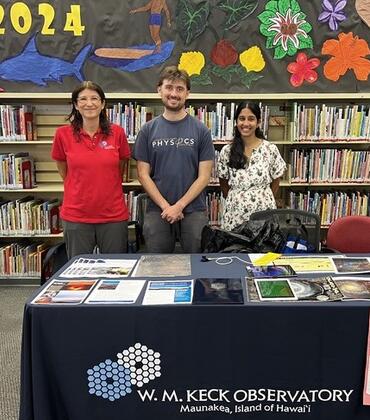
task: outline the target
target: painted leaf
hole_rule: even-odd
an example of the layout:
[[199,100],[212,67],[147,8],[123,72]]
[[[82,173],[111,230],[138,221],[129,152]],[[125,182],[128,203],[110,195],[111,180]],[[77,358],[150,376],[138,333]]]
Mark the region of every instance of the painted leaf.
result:
[[258,15],[258,19],[262,22],[267,25],[270,25],[269,20],[271,18],[275,17],[276,15],[276,13],[272,11],[268,10],[265,10],[265,11]]
[[224,0],[218,4],[218,7],[223,10],[226,14],[226,20],[224,24],[225,29],[228,30],[232,28],[237,25],[240,21],[245,19],[255,11],[258,5],[258,0]]
[[211,69],[212,73],[216,76],[223,79],[224,80],[228,83],[230,83],[234,74],[238,72],[239,66],[230,66],[226,68],[222,68],[218,66],[212,66]]
[[261,79],[263,76],[254,72],[246,72],[240,76],[241,83],[247,88],[249,89],[254,81]]
[[303,37],[302,35],[298,35],[299,43],[299,49],[304,49],[313,48],[313,43],[311,37],[308,36],[307,38]]
[[310,23],[308,22],[306,22],[300,25],[300,29],[306,32],[307,33],[311,31],[312,29],[312,27]]
[[279,45],[275,48],[274,57],[276,59],[280,59],[286,56],[286,51],[282,48],[283,47]]
[[274,37],[270,37],[266,39],[266,48],[274,48],[274,43],[273,45]]
[[209,14],[210,13],[209,6],[209,2],[205,1],[195,5],[189,0],[178,0],[176,12],[177,20],[177,29],[181,37],[187,46],[189,44],[196,38],[203,33],[207,26]]
[[278,9],[278,1],[274,0],[272,0],[268,2],[265,7],[265,10],[270,10],[276,12]]
[[269,25],[261,24],[260,27],[260,33],[265,36],[269,37],[269,36],[273,35],[273,33],[269,31],[268,30]]
[[297,50],[297,48],[296,48],[291,40],[288,40],[288,47],[287,54],[288,56],[292,56],[296,54]]
[[191,82],[192,86],[198,85],[196,86],[202,86],[213,85],[213,83],[208,73],[208,71],[204,71],[199,75],[193,75],[191,78]]
[[280,0],[278,4],[278,9],[281,14],[285,15],[286,13],[290,7],[290,0]]
[[299,3],[295,0],[291,0],[290,5],[291,3],[291,8],[293,15],[294,15],[299,12],[300,12],[300,7]]

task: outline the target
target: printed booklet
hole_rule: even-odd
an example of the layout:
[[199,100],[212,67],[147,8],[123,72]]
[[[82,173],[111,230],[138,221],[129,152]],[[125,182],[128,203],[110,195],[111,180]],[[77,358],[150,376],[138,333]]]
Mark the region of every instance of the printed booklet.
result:
[[152,305],[175,304],[191,304],[193,296],[194,280],[170,280],[166,281],[150,280],[148,282],[143,301],[143,305]]
[[335,282],[343,294],[345,300],[366,300],[370,299],[370,277],[360,277],[342,276],[340,277],[335,277]]
[[146,280],[132,280],[126,279],[122,280],[114,279],[102,279],[87,298],[84,303],[93,304],[132,304],[136,302],[142,290]]
[[[297,256],[289,255],[283,255],[272,262],[276,265],[290,265],[296,273],[337,273],[336,268],[330,256],[314,256],[310,255],[306,256],[301,255]],[[263,256],[265,254],[248,254],[249,257],[252,263],[253,263]]]
[[52,281],[49,285],[41,291],[31,303],[36,304],[79,304],[83,302],[97,282],[97,279],[91,280],[65,280],[57,279]]
[[370,273],[370,262],[369,258],[361,257],[331,257],[332,260],[336,268],[336,272],[339,274],[343,274]]
[[60,274],[60,277],[69,278],[91,277],[120,278],[129,276],[137,261],[136,259],[129,260],[123,259],[98,259],[78,258]]

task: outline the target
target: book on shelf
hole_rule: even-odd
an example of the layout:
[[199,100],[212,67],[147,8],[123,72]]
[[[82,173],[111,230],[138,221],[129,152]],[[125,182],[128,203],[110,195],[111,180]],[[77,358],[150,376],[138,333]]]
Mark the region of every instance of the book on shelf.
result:
[[123,183],[127,183],[131,181],[130,176],[131,160],[124,160],[123,164],[122,175],[122,181]]
[[23,105],[19,106],[5,105],[0,105],[0,141],[31,141],[36,139],[36,133],[34,121],[34,109],[32,105]]
[[291,135],[293,141],[331,141],[342,140],[355,141],[362,140],[369,141],[370,137],[369,106],[356,104],[343,107],[335,105],[331,106],[324,103],[319,106],[307,106],[303,104],[293,103],[292,122],[293,120]]
[[60,208],[60,201],[57,199],[53,199],[55,200],[51,200],[46,203],[45,220],[46,221],[45,232],[49,232],[52,234],[58,234],[61,232],[60,227],[60,218],[59,214]]
[[35,175],[34,162],[31,156],[26,159],[22,160],[20,168],[21,170],[21,177],[23,189],[31,189],[35,187],[36,186],[35,181]]
[[49,201],[45,201],[40,199],[36,200],[33,196],[28,196],[12,201],[4,201],[0,202],[0,234],[4,236],[15,235],[23,235],[50,234],[56,234],[60,233],[60,226],[59,209],[60,203],[58,199],[54,199]]
[[33,159],[28,152],[21,152],[17,153],[0,153],[0,188],[5,189],[14,189],[35,188],[35,176],[34,163]]

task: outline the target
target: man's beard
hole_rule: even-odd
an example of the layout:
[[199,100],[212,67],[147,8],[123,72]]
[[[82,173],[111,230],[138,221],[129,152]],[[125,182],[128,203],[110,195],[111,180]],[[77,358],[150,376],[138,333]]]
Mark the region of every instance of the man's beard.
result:
[[168,100],[164,102],[164,106],[168,111],[177,112],[183,109],[185,104],[183,103],[178,102],[178,104],[173,106],[169,105],[170,101]]

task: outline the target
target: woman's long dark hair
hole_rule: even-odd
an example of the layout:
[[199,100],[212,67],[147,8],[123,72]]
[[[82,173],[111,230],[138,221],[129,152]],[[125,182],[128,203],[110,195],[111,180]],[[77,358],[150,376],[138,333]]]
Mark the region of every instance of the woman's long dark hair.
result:
[[[237,121],[240,114],[243,109],[247,108],[256,116],[258,123],[261,119],[261,109],[257,103],[244,101],[238,105],[235,116],[234,137],[230,150],[230,156],[229,165],[231,168],[240,169],[244,168],[247,162],[247,160],[244,154],[244,144],[238,128],[237,127]],[[255,133],[256,137],[260,139],[264,139],[263,131],[257,126]]]
[[110,122],[107,115],[105,104],[105,95],[103,90],[100,86],[93,82],[89,81],[84,81],[73,90],[72,95],[72,110],[67,118],[70,122],[72,126],[75,133],[78,134],[82,128],[83,124],[83,120],[81,114],[76,108],[78,96],[83,90],[87,89],[95,91],[99,96],[102,102],[104,101],[104,106],[100,113],[99,118],[99,125],[101,130],[105,135],[109,135],[111,131]]

